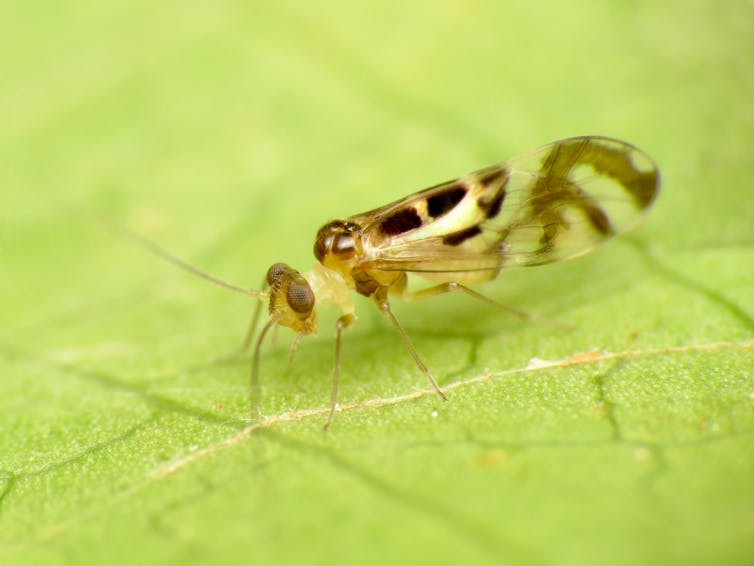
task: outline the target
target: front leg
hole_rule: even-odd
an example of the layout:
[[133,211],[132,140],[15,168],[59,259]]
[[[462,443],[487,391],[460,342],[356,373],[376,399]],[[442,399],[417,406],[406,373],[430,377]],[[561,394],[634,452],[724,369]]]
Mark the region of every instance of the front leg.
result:
[[355,314],[344,314],[336,321],[336,334],[335,353],[331,399],[331,403],[328,418],[324,426],[325,431],[328,429],[332,422],[337,404],[340,359],[341,339],[342,331],[350,326],[355,322],[356,318]]

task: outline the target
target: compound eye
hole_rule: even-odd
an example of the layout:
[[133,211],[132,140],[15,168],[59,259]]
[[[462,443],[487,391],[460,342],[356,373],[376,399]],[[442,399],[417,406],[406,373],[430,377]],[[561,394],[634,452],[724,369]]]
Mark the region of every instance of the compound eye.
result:
[[266,277],[267,283],[272,286],[284,273],[289,272],[291,268],[287,264],[283,263],[274,263],[268,270]]
[[301,314],[311,312],[314,307],[315,299],[314,293],[308,283],[293,283],[288,288],[286,294],[286,299],[288,304],[293,311]]

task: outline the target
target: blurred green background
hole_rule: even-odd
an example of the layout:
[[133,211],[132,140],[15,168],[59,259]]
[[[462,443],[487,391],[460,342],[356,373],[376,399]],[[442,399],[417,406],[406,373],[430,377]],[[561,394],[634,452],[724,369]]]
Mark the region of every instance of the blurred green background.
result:
[[[249,563],[742,564],[754,561],[754,284],[754,5],[750,2],[524,2],[452,1],[430,2],[149,2],[109,0],[102,2],[4,2],[0,7],[0,548],[2,563]],[[451,389],[448,404],[429,396],[340,412],[330,433],[321,433],[324,415],[301,416],[235,438],[248,423],[248,362],[211,363],[240,342],[251,307],[247,300],[194,279],[102,227],[96,215],[122,222],[220,277],[254,288],[274,260],[308,270],[316,228],[333,217],[357,213],[565,136],[600,133],[628,140],[650,152],[663,169],[663,193],[641,230],[576,261],[506,273],[482,289],[502,302],[574,325],[573,330],[515,320],[455,296],[395,308],[441,385],[526,366],[532,358],[557,360],[594,349],[618,352],[688,346],[693,348],[535,372],[513,372]],[[369,303],[359,300],[359,324],[345,337],[341,387],[343,404],[411,393],[427,386],[398,339]],[[288,331],[262,354],[264,412],[269,416],[328,407],[334,314],[322,313],[323,335],[303,342],[295,366],[287,368]]]

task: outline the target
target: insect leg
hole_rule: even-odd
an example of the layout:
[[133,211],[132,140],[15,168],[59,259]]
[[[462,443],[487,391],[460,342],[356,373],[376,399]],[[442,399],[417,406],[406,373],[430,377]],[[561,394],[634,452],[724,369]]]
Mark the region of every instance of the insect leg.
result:
[[240,356],[246,353],[250,350],[253,338],[261,313],[262,303],[258,303],[255,308],[254,312],[249,324],[243,341],[237,352],[231,355]]
[[[306,332],[299,332],[291,344],[289,352],[289,365],[292,365],[294,362],[296,352],[301,341],[307,334]],[[273,345],[275,341],[276,332],[278,327],[277,326],[273,332]]]
[[530,319],[535,318],[531,314],[499,303],[480,293],[462,284],[455,281],[448,282],[414,292],[405,294],[403,298],[408,301],[432,297],[457,291],[462,291],[474,298],[501,310],[511,313],[513,315],[523,319]]
[[332,422],[337,404],[340,358],[341,339],[342,331],[352,325],[356,318],[353,314],[344,314],[336,321],[336,333],[335,352],[332,387],[331,398],[331,403],[328,418],[324,426],[325,431],[328,429]]
[[543,322],[570,329],[570,325],[565,324],[507,306],[492,299],[456,281],[450,281],[425,289],[410,293],[404,294],[403,298],[408,301],[413,300],[431,297],[456,291],[461,291],[474,298],[497,309],[508,313],[525,320]]
[[391,309],[386,295],[384,298],[376,298],[379,310],[384,313],[391,322],[401,337],[409,352],[420,369],[424,373],[434,390],[443,400],[447,400],[446,396],[440,388],[430,371],[420,358],[412,342],[398,321]]
[[261,412],[261,391],[259,385],[259,362],[261,346],[264,339],[270,328],[275,325],[275,321],[271,319],[263,328],[260,334],[255,347],[252,361],[250,383],[250,393],[251,405],[256,417],[260,416]]

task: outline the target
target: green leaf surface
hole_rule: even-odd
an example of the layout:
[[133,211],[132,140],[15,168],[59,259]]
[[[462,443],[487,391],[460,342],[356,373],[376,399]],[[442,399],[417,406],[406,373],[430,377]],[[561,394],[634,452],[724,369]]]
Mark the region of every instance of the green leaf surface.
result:
[[[70,2],[5,2],[0,8],[0,321],[0,562],[7,564],[197,563],[640,564],[745,564],[754,560],[754,18],[751,2],[355,2]],[[291,333],[283,329],[261,357],[264,420],[249,419],[249,361],[212,362],[239,344],[252,308],[248,299],[213,287],[161,261],[97,222],[98,215],[125,224],[219,277],[256,288],[270,263],[281,260],[305,271],[312,263],[313,235],[324,221],[369,209],[556,139],[579,134],[604,134],[631,141],[653,155],[663,171],[663,193],[642,228],[583,258],[535,269],[512,270],[478,289],[506,304],[557,320],[561,325],[514,320],[463,297],[443,297],[394,308],[422,355],[450,396],[445,404],[434,395],[393,331],[368,301],[357,299],[359,323],[344,336],[340,409],[330,432],[322,432],[330,395],[335,312],[321,312],[321,336],[303,341],[293,367],[286,364]]]

